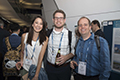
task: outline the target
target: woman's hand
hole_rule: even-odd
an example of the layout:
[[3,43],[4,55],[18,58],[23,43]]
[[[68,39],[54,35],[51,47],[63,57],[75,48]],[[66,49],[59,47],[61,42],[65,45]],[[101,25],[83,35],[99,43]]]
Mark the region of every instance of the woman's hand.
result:
[[21,62],[17,62],[16,65],[16,67],[19,71],[23,65],[23,62],[19,61]]
[[36,76],[34,76],[32,80],[38,80],[38,77]]

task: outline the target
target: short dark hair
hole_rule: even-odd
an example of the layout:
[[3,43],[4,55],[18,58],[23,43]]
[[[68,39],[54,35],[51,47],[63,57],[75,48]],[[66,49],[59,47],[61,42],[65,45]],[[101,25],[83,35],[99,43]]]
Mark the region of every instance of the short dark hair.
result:
[[27,26],[23,26],[23,29],[27,28]]
[[100,29],[100,24],[98,20],[93,20],[92,22],[93,24],[97,24]]
[[55,14],[58,13],[62,13],[64,16],[64,20],[66,17],[66,15],[64,11],[59,9],[57,10],[53,13],[53,18],[55,18]]
[[91,22],[90,21],[87,17],[84,16],[82,17],[78,20],[77,24],[79,27],[79,21],[84,18],[88,20],[89,26]]
[[12,25],[11,23],[9,27],[12,32],[17,31],[19,30],[17,29],[21,29],[20,28],[19,24],[15,23],[12,23]]

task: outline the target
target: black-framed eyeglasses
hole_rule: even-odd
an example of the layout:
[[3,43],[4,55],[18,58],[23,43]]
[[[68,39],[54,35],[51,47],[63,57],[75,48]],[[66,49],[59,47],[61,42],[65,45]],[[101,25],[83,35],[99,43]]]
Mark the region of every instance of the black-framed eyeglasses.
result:
[[63,17],[54,17],[55,20],[59,20],[57,19],[62,20],[65,18]]

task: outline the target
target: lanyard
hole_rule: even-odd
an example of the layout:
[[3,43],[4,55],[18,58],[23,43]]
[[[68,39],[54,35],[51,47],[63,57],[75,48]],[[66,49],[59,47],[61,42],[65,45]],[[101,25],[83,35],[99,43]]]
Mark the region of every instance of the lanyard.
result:
[[[61,44],[63,36],[64,33],[62,33],[59,45],[59,50],[61,48]],[[52,34],[52,52],[54,50],[53,47],[53,31]]]
[[[34,55],[36,44],[39,38],[40,37],[38,37],[35,44],[33,49],[33,53],[31,59],[35,56]],[[25,47],[26,51],[26,59],[28,55],[27,50],[27,45],[28,45],[27,43]]]

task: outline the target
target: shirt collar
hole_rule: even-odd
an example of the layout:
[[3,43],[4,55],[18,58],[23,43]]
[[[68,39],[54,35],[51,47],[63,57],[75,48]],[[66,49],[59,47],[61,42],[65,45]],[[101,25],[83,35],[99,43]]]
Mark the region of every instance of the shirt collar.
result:
[[14,33],[10,34],[13,35],[19,36],[17,35],[19,34]]
[[[94,38],[94,33],[91,32],[91,36],[86,40],[90,39],[93,40]],[[81,36],[80,39],[81,40],[83,41],[83,38]]]
[[55,27],[54,26],[53,31],[55,34],[64,33],[65,32],[65,28],[63,26],[63,30],[60,32],[55,31]]

